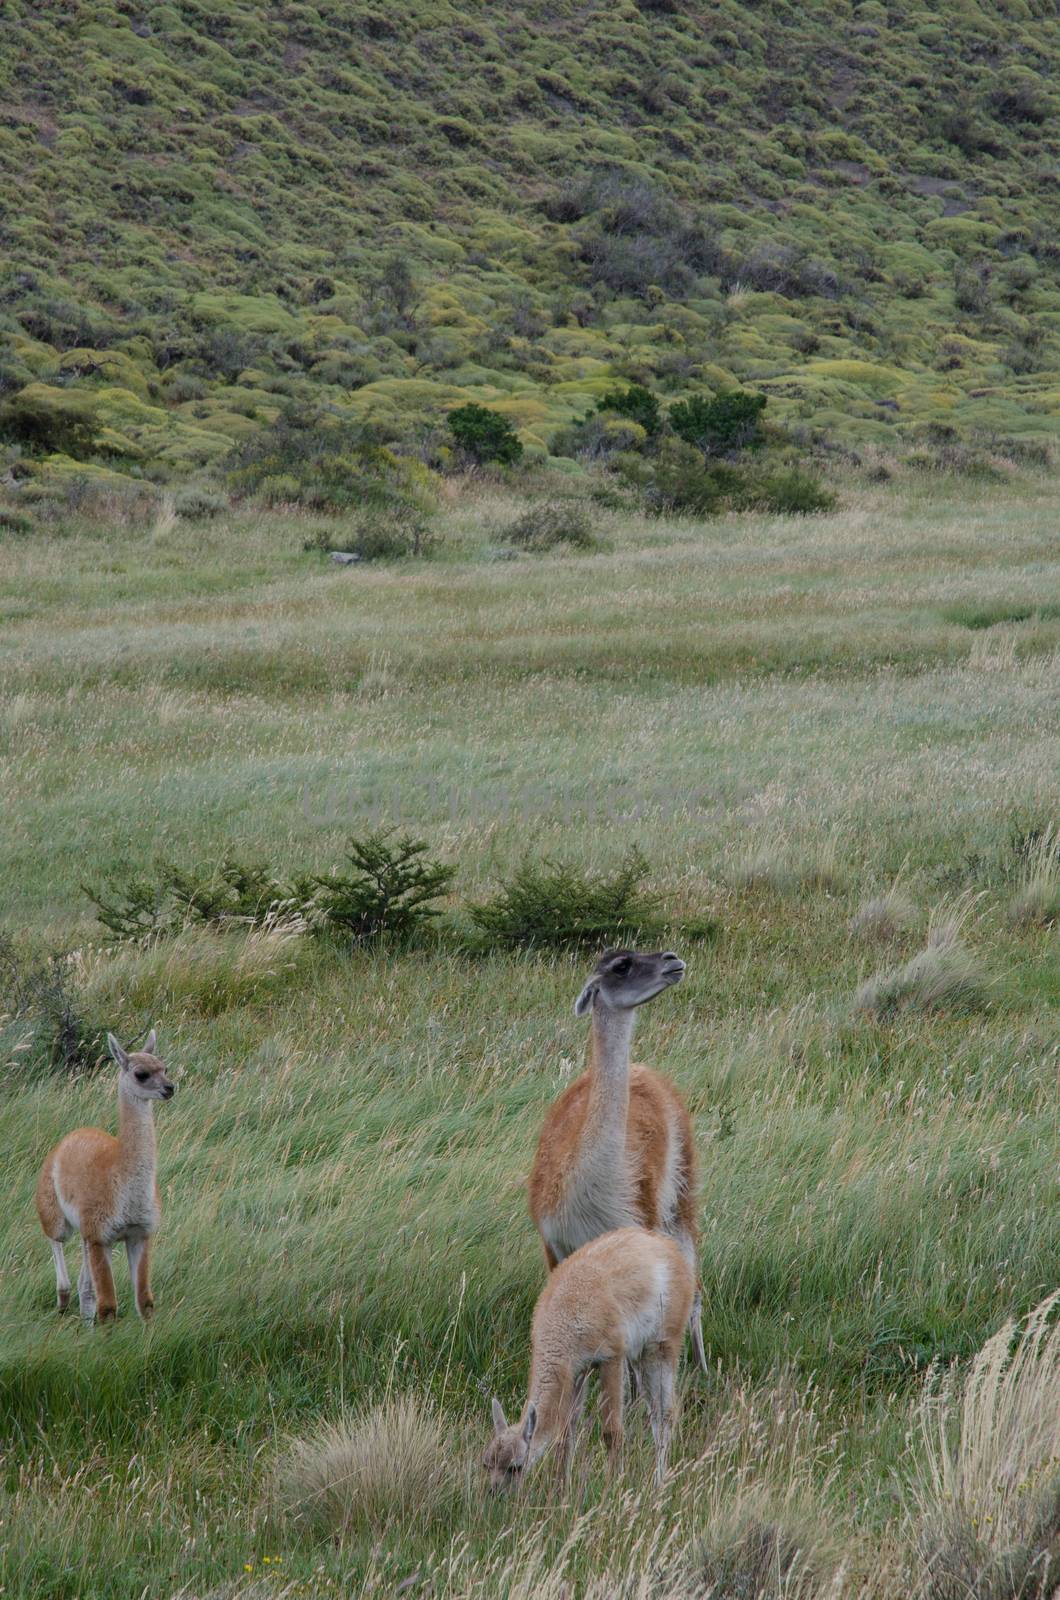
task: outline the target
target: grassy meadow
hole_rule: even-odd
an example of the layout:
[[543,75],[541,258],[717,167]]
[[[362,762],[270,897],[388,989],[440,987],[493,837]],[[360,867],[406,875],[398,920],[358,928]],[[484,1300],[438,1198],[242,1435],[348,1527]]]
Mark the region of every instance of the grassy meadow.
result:
[[[1048,830],[1060,822],[1060,564],[1054,479],[1028,472],[1001,483],[900,471],[889,483],[851,482],[834,516],[671,521],[598,511],[603,548],[590,554],[496,559],[517,503],[483,481],[449,483],[435,560],[342,571],[303,544],[323,519],[239,507],[205,525],[173,518],[0,536],[3,926],[21,952],[63,951],[65,980],[87,1017],[129,1039],[154,1022],[179,1094],[157,1114],[164,1223],[155,1254],[156,1321],[140,1325],[118,1262],[119,1323],[100,1330],[55,1314],[53,1265],[31,1205],[38,1164],[57,1137],[82,1122],[114,1126],[114,1069],[72,1078],[28,1067],[27,1019],[0,995],[0,1121],[8,1197],[0,1222],[0,1584],[3,1596],[567,1596],[1045,1596],[1060,1441],[1060,1341],[1043,1320],[1008,1370],[1006,1319],[1026,1317],[1058,1284],[1058,883]],[[465,950],[450,931],[407,950],[344,949],[286,927],[222,933],[198,927],[143,948],[106,946],[82,886],[165,859],[202,867],[230,850],[292,870],[324,870],[353,835],[383,821],[411,830],[456,868],[450,924],[529,856],[609,869],[635,844],[647,858],[689,977],[641,1014],[636,1054],[672,1075],[693,1108],[702,1162],[702,1264],[710,1382],[683,1368],[683,1410],[669,1482],[655,1493],[638,1413],[622,1480],[606,1485],[598,1439],[586,1432],[567,1495],[539,1475],[516,1501],[487,1504],[477,1472],[494,1392],[511,1412],[524,1397],[529,1317],[544,1266],[526,1211],[524,1183],[543,1110],[582,1062],[585,1028],[571,1015],[587,956]],[[998,1332],[962,1410],[955,1379]]]

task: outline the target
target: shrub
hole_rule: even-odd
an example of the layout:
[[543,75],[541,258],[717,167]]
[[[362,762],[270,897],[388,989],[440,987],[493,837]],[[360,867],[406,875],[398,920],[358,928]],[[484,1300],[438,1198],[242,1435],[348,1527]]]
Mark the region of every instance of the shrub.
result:
[[716,397],[696,396],[672,406],[668,418],[671,428],[683,440],[708,454],[730,452],[756,445],[761,439],[760,419],[767,403],[767,396],[739,390],[721,391]]
[[357,942],[379,937],[402,942],[425,931],[440,912],[433,902],[448,890],[457,869],[427,857],[428,844],[405,835],[391,840],[391,830],[384,829],[348,842],[346,857],[352,871],[333,870],[327,877],[313,876],[299,881],[298,890],[311,922],[321,930],[342,932]]
[[13,534],[24,536],[30,534],[34,531],[34,524],[31,518],[23,514],[0,508],[0,530]]
[[211,519],[226,510],[228,506],[227,498],[221,494],[202,487],[189,485],[177,491],[174,497],[173,506],[178,517],[188,520],[202,520]]
[[480,464],[495,462],[505,465],[512,465],[522,457],[523,447],[509,419],[486,407],[470,402],[448,413],[447,424],[457,444],[466,456]]
[[505,537],[513,545],[526,551],[542,551],[564,544],[583,549],[593,549],[596,545],[592,518],[585,504],[570,500],[544,501],[528,508],[505,529]]
[[417,558],[431,554],[439,542],[437,536],[430,531],[426,519],[415,507],[398,505],[356,515],[338,531],[321,527],[305,547],[326,553],[340,550],[355,554],[365,561]]
[[639,450],[647,441],[647,435],[641,425],[630,419],[595,414],[578,423],[573,423],[556,430],[549,442],[550,454],[561,457],[579,457],[590,460],[603,460],[622,452]]
[[114,943],[143,942],[168,932],[175,931],[177,920],[166,875],[168,870],[163,864],[152,877],[123,877],[116,873],[95,888],[82,884],[82,891],[95,907],[98,920]]
[[410,506],[425,514],[434,506],[432,475],[418,462],[406,460],[379,443],[368,426],[336,418],[333,413],[286,413],[238,447],[228,481],[237,492],[259,494],[271,504],[291,502],[315,509],[370,511]]
[[539,865],[526,859],[488,901],[469,908],[472,921],[486,944],[509,947],[600,948],[610,944],[630,942],[661,929],[656,897],[642,888],[650,867],[640,852],[633,847],[616,870],[609,874],[581,869],[565,861],[547,860]]
[[305,1531],[321,1536],[345,1536],[366,1530],[379,1534],[396,1521],[406,1530],[410,1525],[425,1527],[450,1514],[463,1491],[461,1471],[452,1451],[452,1427],[431,1402],[411,1394],[388,1398],[380,1404],[363,1407],[337,1422],[322,1425],[309,1438],[291,1444],[278,1472],[277,1496],[282,1511]]
[[798,468],[791,469],[748,480],[743,490],[737,497],[742,507],[759,509],[783,515],[803,515],[831,511],[837,505],[836,496],[813,475]]
[[651,391],[641,385],[632,385],[624,391],[614,390],[607,392],[598,403],[597,412],[611,411],[628,418],[642,427],[650,438],[659,431],[661,416],[659,401]]
[[20,1036],[14,1047],[24,1071],[58,1071],[76,1073],[97,1066],[105,1052],[104,1029],[86,1015],[86,1005],[77,980],[78,967],[71,955],[53,954],[38,960],[18,950],[10,937],[0,934],[0,1014],[13,1023]]
[[142,943],[175,932],[190,923],[263,926],[279,912],[298,914],[294,890],[263,864],[242,862],[227,855],[217,868],[186,869],[172,863],[159,862],[151,875],[123,878],[115,875],[99,888],[82,887],[96,908],[98,919],[115,943]]

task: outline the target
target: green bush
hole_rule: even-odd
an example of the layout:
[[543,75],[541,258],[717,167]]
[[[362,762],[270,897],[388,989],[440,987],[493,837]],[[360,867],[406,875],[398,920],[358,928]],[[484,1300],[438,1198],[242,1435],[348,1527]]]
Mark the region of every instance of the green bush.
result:
[[9,1020],[18,1032],[18,1058],[22,1072],[46,1071],[80,1072],[97,1065],[105,1051],[103,1027],[86,1016],[84,1003],[77,986],[75,965],[61,953],[37,959],[19,950],[9,936],[0,934],[0,1029]]
[[305,549],[314,549],[327,554],[338,550],[358,555],[362,561],[390,560],[424,557],[433,553],[439,542],[438,536],[431,531],[425,518],[412,506],[394,505],[360,513],[342,524],[339,529],[321,527],[305,545]]
[[658,432],[661,421],[661,413],[658,399],[650,390],[640,385],[632,385],[624,391],[616,390],[608,391],[599,402],[597,408],[598,412],[614,412],[631,420],[643,428],[648,437],[652,437]]
[[705,516],[717,513],[723,508],[725,496],[716,471],[706,466],[698,449],[677,440],[666,440],[654,469],[642,476],[633,476],[631,466],[625,465],[622,472],[628,481],[639,482],[646,510],[653,515],[683,514]]
[[425,513],[435,504],[430,471],[418,462],[402,458],[380,443],[369,426],[337,417],[332,413],[302,413],[290,411],[237,447],[228,481],[238,494],[259,494],[271,504],[294,503],[313,509],[371,511],[412,506]]
[[296,913],[301,909],[292,886],[282,881],[263,863],[246,863],[227,855],[216,869],[186,869],[169,862],[160,861],[149,875],[126,877],[116,873],[100,887],[82,886],[113,943],[142,942],[175,933],[188,924],[260,926],[278,911]]
[[507,947],[600,948],[613,943],[632,942],[661,930],[657,897],[643,890],[650,867],[640,852],[633,847],[616,870],[609,874],[580,869],[567,861],[548,860],[538,865],[527,858],[489,900],[470,908],[470,916],[482,944]]
[[523,456],[523,447],[510,421],[500,414],[476,403],[468,403],[451,411],[447,418],[447,425],[461,451],[480,465],[494,462],[504,465],[512,465]]
[[668,416],[669,425],[681,439],[709,454],[725,453],[755,446],[761,439],[761,417],[767,403],[766,396],[742,390],[727,390],[713,397],[695,396],[671,407]]
[[592,517],[587,507],[580,502],[569,500],[554,500],[539,503],[529,507],[505,529],[505,538],[511,544],[526,551],[541,551],[565,544],[581,549],[593,549],[596,545]]
[[326,877],[314,876],[299,880],[297,887],[312,924],[320,930],[344,934],[357,942],[378,938],[404,942],[427,929],[440,910],[432,903],[447,891],[457,869],[427,856],[428,844],[405,835],[392,840],[390,830],[383,830],[349,841],[345,855],[351,870],[335,869]]
[[837,497],[813,475],[801,469],[792,468],[787,470],[770,474],[748,482],[743,503],[749,509],[759,509],[784,515],[821,513],[836,509]]

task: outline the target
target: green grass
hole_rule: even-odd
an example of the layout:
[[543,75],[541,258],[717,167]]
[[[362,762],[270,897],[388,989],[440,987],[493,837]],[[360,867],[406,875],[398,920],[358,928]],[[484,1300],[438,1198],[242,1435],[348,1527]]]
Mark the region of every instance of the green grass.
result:
[[[740,1529],[779,1521],[825,1577],[842,1555],[849,1592],[909,1593],[899,1487],[911,1474],[910,1411],[931,1362],[970,1358],[1008,1316],[1025,1314],[1055,1285],[1056,933],[1009,913],[1028,869],[1012,852],[1013,832],[1056,825],[1060,624],[1040,606],[1014,629],[969,630],[964,616],[1057,590],[1054,483],[1031,476],[1000,487],[907,475],[888,485],[850,486],[835,517],[668,522],[600,512],[606,552],[487,560],[518,506],[471,483],[445,504],[443,553],[429,563],[340,572],[303,547],[306,519],[247,510],[197,525],[70,526],[61,536],[0,536],[0,720],[5,810],[0,882],[8,929],[31,947],[71,950],[71,980],[86,1011],[124,1037],[153,1021],[180,1092],[158,1115],[165,1225],[157,1247],[155,1323],[138,1325],[119,1271],[120,1322],[101,1332],[55,1316],[51,1260],[31,1207],[42,1155],[72,1125],[113,1119],[113,1077],[32,1077],[19,1064],[26,1023],[0,1014],[0,1121],[10,1200],[0,1224],[0,1581],[9,1595],[384,1593],[417,1572],[443,1595],[559,1594],[563,1577],[665,1571],[668,1595],[690,1592],[677,1558],[750,1560]],[[611,1496],[589,1440],[569,1505],[536,1485],[521,1504],[483,1505],[476,1471],[493,1391],[512,1409],[526,1380],[528,1321],[543,1267],[525,1207],[524,1181],[543,1110],[580,1063],[585,1029],[571,1017],[583,959],[530,953],[467,954],[440,935],[417,950],[344,953],[307,937],[194,929],[147,950],[104,948],[80,883],[165,858],[204,868],[230,850],[288,871],[325,869],[350,833],[375,820],[405,825],[458,867],[449,912],[483,896],[529,854],[609,871],[637,844],[665,911],[718,924],[714,942],[690,946],[687,982],[642,1014],[637,1055],[668,1070],[690,1101],[701,1151],[705,1338],[717,1374],[708,1385],[687,1371],[675,1479],[653,1497],[641,1444]],[[409,1394],[437,1408],[454,1485],[406,1513],[382,1473],[382,1516],[350,1513],[341,1540],[286,1518],[273,1493],[290,1447],[350,1411],[358,1428],[387,1397]],[[963,944],[986,977],[981,1008],[906,1006],[884,1021],[854,1013],[854,995],[882,966],[902,968],[959,903]],[[884,952],[847,931],[857,908],[899,879],[908,910]]]

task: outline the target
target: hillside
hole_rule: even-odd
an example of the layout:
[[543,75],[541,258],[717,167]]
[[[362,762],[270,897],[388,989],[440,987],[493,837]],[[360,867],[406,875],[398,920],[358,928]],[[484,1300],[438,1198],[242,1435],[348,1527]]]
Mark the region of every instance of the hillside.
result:
[[912,439],[930,423],[989,438],[1041,439],[1060,430],[1060,146],[1056,118],[1060,41],[1050,0],[782,3],[514,0],[504,4],[261,4],[256,0],[10,1],[0,20],[0,176],[11,203],[0,219],[0,392],[8,449],[162,475],[207,469],[287,404],[338,406],[398,437],[429,431],[453,404],[472,397],[507,413],[533,456],[617,376],[648,382],[665,396],[743,383],[769,394],[771,417],[842,445]]

